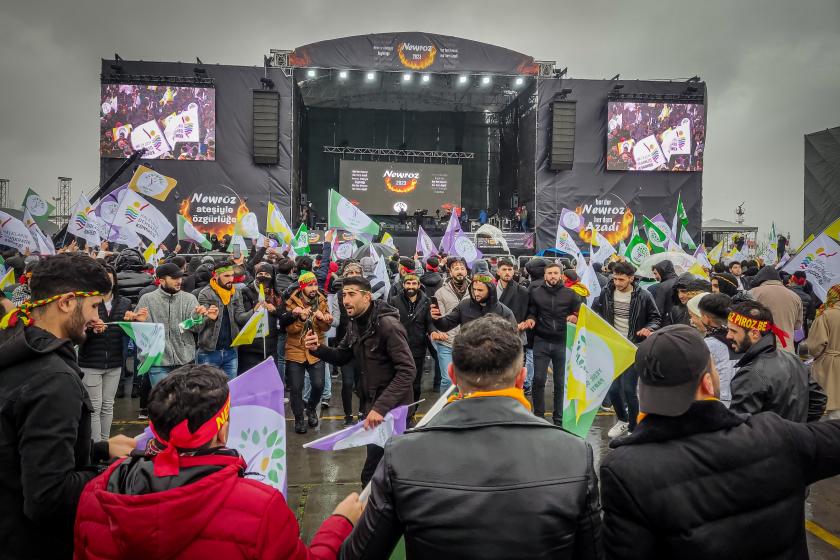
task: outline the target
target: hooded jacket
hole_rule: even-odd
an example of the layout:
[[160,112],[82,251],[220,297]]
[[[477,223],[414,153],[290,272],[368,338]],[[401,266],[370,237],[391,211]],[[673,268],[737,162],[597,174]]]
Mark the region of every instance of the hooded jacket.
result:
[[[659,283],[648,289],[654,297],[655,302],[662,318],[662,327],[671,324],[671,316],[670,312],[673,305],[674,287],[678,279],[673,264],[668,260],[664,260],[652,266],[659,274],[661,279]],[[655,290],[651,289],[655,287]]]
[[[653,296],[646,290],[640,288],[638,282],[634,282],[632,289],[628,322],[629,332],[628,340],[638,344],[643,338],[636,335],[638,331],[644,328],[654,331],[660,327],[661,321],[661,316],[655,304]],[[615,308],[614,304],[615,286],[614,282],[611,278],[605,288],[593,303],[593,310],[605,319],[611,325],[615,325]]]
[[407,338],[412,354],[415,358],[424,358],[426,351],[426,343],[429,333],[435,330],[430,316],[430,298],[420,289],[417,294],[417,298],[412,309],[411,304],[404,291],[396,295],[389,300],[390,305],[398,310],[401,322],[407,333]]
[[575,292],[559,283],[553,287],[543,283],[530,291],[530,299],[528,315],[528,319],[532,319],[536,322],[533,331],[535,336],[559,344],[565,344],[566,338],[566,317],[579,311],[582,299]]
[[93,444],[91,438],[91,413],[93,408],[84,384],[73,345],[69,339],[60,339],[37,327],[37,323],[25,329],[21,323],[0,333],[0,556],[12,559],[42,559],[69,558],[73,552],[72,527],[77,504],[84,487],[99,472],[93,464],[108,458],[108,442]]
[[439,319],[432,319],[433,325],[439,330],[445,332],[449,331],[456,327],[463,326],[487,314],[494,313],[506,319],[516,327],[517,322],[513,312],[506,306],[498,301],[495,284],[484,283],[488,289],[488,298],[482,303],[478,303],[474,298],[472,287],[468,288],[469,297],[460,301],[454,310]]
[[686,306],[681,303],[678,294],[679,290],[691,290],[692,284],[695,279],[694,275],[690,273],[684,273],[677,278],[671,290],[671,295],[670,300],[671,306],[669,310],[668,317],[665,322],[670,325],[683,324],[690,325],[690,316]]
[[[81,367],[104,369],[122,367],[124,363],[124,334],[121,328],[116,325],[109,325],[103,333],[97,334],[90,330],[87,333],[87,340],[78,348],[78,362]],[[98,307],[99,318],[106,323],[120,321],[124,321],[125,313],[129,311],[131,306],[129,299],[116,294],[112,300],[111,310],[109,313],[103,301]]]
[[383,416],[396,406],[412,404],[413,395],[413,382],[416,375],[416,368],[404,328],[401,323],[398,311],[384,301],[372,300],[370,309],[361,317],[350,318],[346,334],[337,347],[321,346],[311,353],[332,364],[343,365],[353,360],[357,371],[356,392],[360,399],[360,409],[365,415],[372,409]]
[[341,543],[353,529],[351,523],[340,515],[329,516],[315,535],[308,550],[300,539],[298,525],[282,494],[275,489],[258,481],[244,478],[245,461],[237,455],[206,454],[182,458],[181,473],[172,477],[154,477],[152,460],[141,458],[120,460],[86,487],[80,502],[75,528],[75,560],[108,558],[129,560],[220,559],[335,559]]
[[436,294],[437,290],[444,284],[444,276],[439,272],[425,272],[420,278],[421,286],[426,295],[430,297]]
[[[461,298],[452,285],[452,279],[450,278],[443,283],[440,289],[434,294],[438,302],[438,306],[442,315],[445,316],[454,310],[462,300],[469,298],[469,278],[464,280],[467,284],[467,289]],[[451,347],[455,336],[459,333],[460,327],[456,327],[446,333],[449,339],[442,341],[436,341],[436,343],[449,347]]]
[[649,415],[642,420],[631,435],[611,441],[612,451],[603,458],[600,470],[601,496],[604,513],[604,544],[608,558],[631,560],[668,559],[693,560],[719,558],[777,560],[808,559],[804,520],[806,485],[840,473],[836,450],[840,444],[840,421],[801,424],[787,421],[774,414],[737,415],[717,401],[697,401],[683,415],[676,417]]
[[796,422],[807,422],[809,407],[809,372],[805,365],[795,356],[789,352],[783,352],[776,349],[775,335],[767,333],[747,350],[736,364],[737,370],[730,385],[732,398],[730,409],[734,412],[756,414],[760,412],[771,411],[786,419]]

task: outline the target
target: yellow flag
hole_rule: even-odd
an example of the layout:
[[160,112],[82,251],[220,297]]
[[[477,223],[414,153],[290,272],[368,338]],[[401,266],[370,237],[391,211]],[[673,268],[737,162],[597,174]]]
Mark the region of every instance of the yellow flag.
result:
[[170,177],[165,176],[147,167],[140,165],[133,175],[129,183],[129,189],[160,201],[165,201],[171,191],[177,185],[177,181]]
[[156,268],[159,262],[159,258],[158,254],[157,247],[154,243],[150,243],[146,249],[143,254],[146,263],[150,264]]
[[[840,218],[838,218],[825,229],[824,233],[835,240],[840,241]],[[812,235],[810,239],[814,239]]]
[[10,267],[6,272],[0,281],[0,290],[4,289],[8,286],[15,284],[15,272],[13,267]]
[[231,344],[232,347],[249,344],[253,343],[254,339],[258,337],[264,337],[267,333],[267,314],[265,309],[260,309],[253,315],[240,331]]
[[721,260],[724,242],[722,239],[707,255],[708,260],[712,264],[716,264]]
[[282,213],[273,203],[269,201],[267,213],[267,220],[266,233],[275,233],[282,239],[284,243],[290,243],[293,236],[291,229]]

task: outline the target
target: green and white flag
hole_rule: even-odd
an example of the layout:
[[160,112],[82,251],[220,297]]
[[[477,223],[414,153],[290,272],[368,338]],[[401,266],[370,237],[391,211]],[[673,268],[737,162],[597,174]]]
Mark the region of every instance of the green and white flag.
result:
[[310,253],[309,238],[308,228],[305,224],[301,224],[298,229],[291,243],[291,247],[297,255],[304,255]]
[[164,324],[160,323],[128,322],[116,322],[115,324],[121,327],[126,334],[135,342],[138,350],[138,358],[143,359],[137,371],[138,375],[143,375],[147,373],[152,366],[156,366],[161,364],[165,347],[165,329]]
[[624,256],[636,267],[640,266],[643,261],[649,257],[651,253],[648,246],[641,237],[637,231],[630,241],[622,255]]
[[47,222],[54,212],[55,208],[53,205],[30,188],[29,188],[23,200],[23,209],[28,210],[35,221],[42,225]]
[[675,241],[679,231],[688,226],[688,218],[681,199],[681,192],[678,195],[678,201],[676,211],[672,223],[671,232],[675,239]]
[[680,227],[680,244],[686,246],[689,251],[694,251],[698,248],[684,226]]
[[664,252],[667,250],[668,242],[668,234],[650,220],[647,216],[643,216],[643,221],[644,225],[650,245],[650,249],[652,254]]
[[183,216],[179,214],[177,217],[177,221],[178,241],[188,241],[202,247],[207,250],[212,249],[212,244],[203,234],[196,230],[192,223]]
[[567,324],[567,352],[562,424],[564,429],[584,439],[592,424],[613,380],[625,371],[634,361],[637,347],[586,305],[581,305],[577,324]]
[[342,229],[354,233],[366,233],[371,235],[375,235],[379,234],[380,228],[374,221],[336,191],[330,189],[329,196],[328,228],[333,228]]
[[178,324],[180,332],[184,332],[196,326],[202,325],[204,322],[206,316],[198,314],[193,314],[188,318],[180,323]]

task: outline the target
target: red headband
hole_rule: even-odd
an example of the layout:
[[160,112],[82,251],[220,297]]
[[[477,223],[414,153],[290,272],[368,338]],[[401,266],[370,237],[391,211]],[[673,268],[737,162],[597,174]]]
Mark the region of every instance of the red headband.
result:
[[228,395],[226,402],[218,412],[194,432],[190,432],[187,418],[173,428],[170,432],[169,440],[164,440],[156,431],[151,421],[149,427],[158,442],[166,447],[153,457],[155,476],[176,476],[179,472],[179,453],[178,448],[187,449],[196,449],[209,442],[229,420],[230,408],[230,396]]
[[790,337],[786,332],[780,329],[774,324],[768,321],[760,321],[756,319],[745,316],[733,311],[728,314],[728,321],[748,330],[756,330],[763,333],[768,332],[772,332],[781,342],[784,349],[787,345],[786,339]]

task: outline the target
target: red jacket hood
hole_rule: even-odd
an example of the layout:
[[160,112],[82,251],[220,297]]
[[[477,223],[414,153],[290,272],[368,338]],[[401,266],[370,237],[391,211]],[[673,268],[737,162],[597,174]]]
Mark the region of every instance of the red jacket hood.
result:
[[114,539],[121,551],[121,558],[144,560],[152,558],[163,560],[175,558],[191,543],[195,540],[223,505],[237,483],[245,463],[241,458],[235,458],[231,464],[190,484],[158,492],[138,495],[128,495],[107,491],[108,482],[121,462],[115,463],[105,474],[94,481],[94,496],[106,514]]

